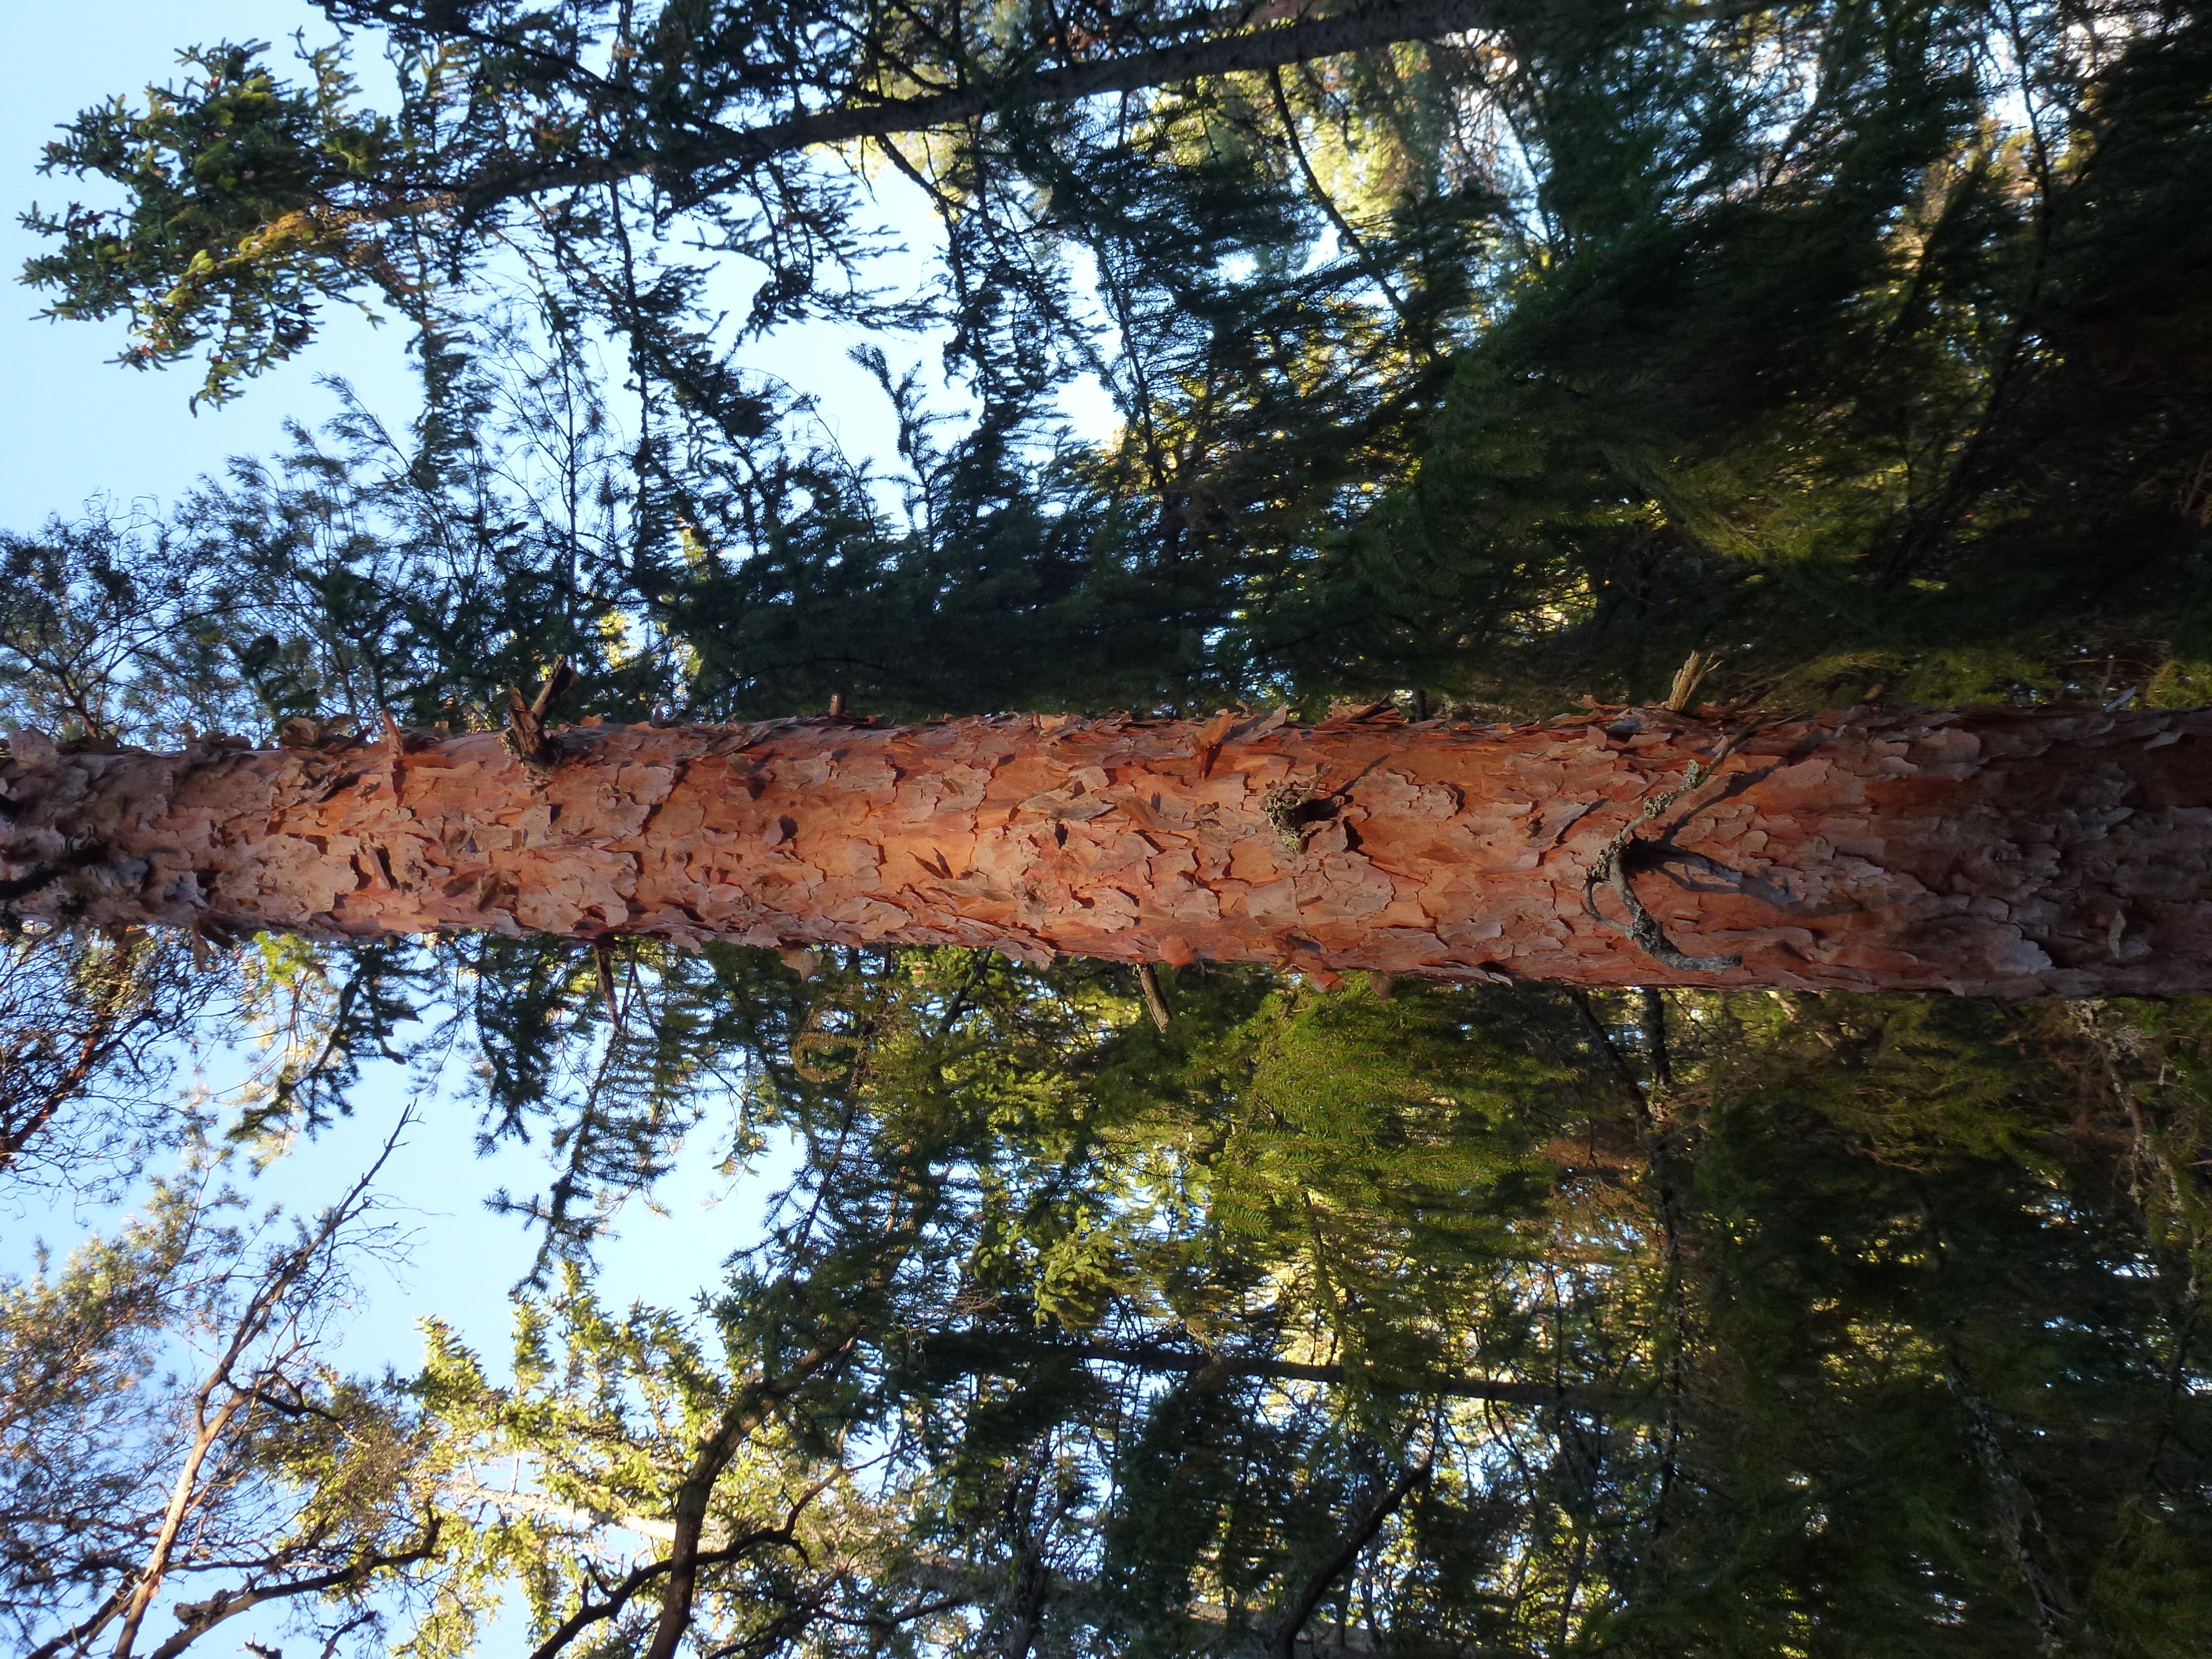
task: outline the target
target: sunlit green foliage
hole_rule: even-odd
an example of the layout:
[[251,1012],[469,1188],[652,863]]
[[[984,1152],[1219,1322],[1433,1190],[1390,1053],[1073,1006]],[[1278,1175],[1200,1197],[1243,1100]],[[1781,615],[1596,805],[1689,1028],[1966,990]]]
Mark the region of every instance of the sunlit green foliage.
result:
[[287,85],[260,58],[265,42],[198,47],[181,54],[187,74],[179,84],[149,88],[143,108],[120,99],[82,114],[46,149],[41,172],[112,179],[129,191],[129,207],[117,211],[72,204],[62,212],[29,211],[27,227],[62,240],[61,249],[27,262],[25,280],[59,291],[47,315],[79,319],[129,314],[131,343],[118,361],[141,368],[164,368],[207,349],[210,363],[200,395],[216,405],[238,394],[238,383],[292,356],[311,338],[319,305],[346,297],[368,276],[398,295],[405,285],[337,203],[343,186],[366,180],[390,164],[398,145],[392,121],[352,109],[355,86],[336,47],[301,52],[305,83]]
[[1772,696],[1888,694],[1938,703],[2122,690],[2201,625],[2202,462],[2212,430],[2199,374],[2207,343],[2202,205],[2187,203],[2212,57],[2196,17],[2067,9],[1841,7],[1814,15],[1767,9],[1682,30],[1658,8],[1532,15],[1493,86],[1520,142],[1541,154],[1498,301],[1463,349],[1418,470],[1305,574],[1267,622],[1316,671],[1348,648],[1372,664],[1366,684],[1468,684],[1511,702],[1566,689],[1652,697],[1692,647],[1734,653],[1721,686]]
[[[1723,653],[1708,693],[1756,700],[2209,699],[2203,572],[2212,507],[2212,50],[2198,9],[2112,4],[1499,5],[1479,31],[1077,103],[1008,100],[976,119],[836,150],[733,151],[729,130],[1205,35],[1212,11],[329,1],[332,18],[392,30],[401,105],[367,114],[334,52],[289,82],[252,46],[191,54],[179,85],[86,112],[49,160],[125,199],[33,218],[59,245],[30,267],[60,315],[130,317],[126,362],[204,362],[214,399],[303,346],[321,305],[380,295],[415,327],[428,406],[407,432],[356,408],[150,521],[98,520],[0,540],[0,715],[93,749],[318,722],[477,727],[562,654],[581,671],[562,717],[731,719],[848,703],[878,715],[1422,693],[1505,713],[1660,692],[1692,647]],[[75,1109],[70,1063],[115,986],[118,1066],[212,1006],[268,1036],[263,1066],[220,1109],[258,1156],[324,1127],[386,1060],[546,1159],[542,1187],[495,1198],[544,1242],[506,1370],[478,1333],[440,1329],[406,1389],[279,1367],[298,1413],[251,1412],[203,1508],[273,1573],[334,1572],[325,1631],[375,1604],[422,1656],[482,1647],[507,1591],[551,1651],[742,1653],[1289,1654],[1294,1638],[1364,1652],[2193,1656],[2212,1646],[2212,1428],[2203,1412],[2211,1032],[2195,1005],[2008,1009],[1955,1002],[1310,985],[1195,967],[1160,975],[1172,1018],[1156,1030],[1127,969],[941,951],[775,953],[626,939],[392,943],[46,940],[9,961],[36,1030],[0,1097]],[[113,1596],[167,1473],[186,1398],[152,1365],[277,1257],[185,1224],[167,1188],[145,1224],[0,1300],[10,1397],[3,1588],[27,1641]],[[684,1157],[787,1182],[755,1249],[674,1273],[659,1306],[604,1306],[592,1245]],[[848,456],[803,393],[747,372],[716,283],[730,254],[759,262],[747,329],[827,315],[877,329],[858,352],[898,423],[896,458]],[[919,188],[944,236],[935,292],[874,289],[870,177]],[[969,410],[934,408],[897,330],[927,324]],[[1092,374],[1119,425],[1079,441],[1058,399]],[[478,305],[498,246],[531,253],[527,301]],[[678,1517],[698,1523],[696,1596],[668,1611]]]
[[[944,282],[933,295],[894,292],[872,274],[872,211],[827,152],[752,154],[727,135],[783,118],[785,94],[872,101],[948,77],[1009,84],[1069,46],[1066,21],[947,6],[883,15],[771,7],[329,4],[334,18],[394,27],[403,101],[390,120],[351,113],[338,60],[316,57],[300,88],[227,47],[174,92],[86,113],[52,163],[122,182],[133,205],[49,223],[64,243],[31,273],[87,314],[134,305],[157,357],[210,336],[216,387],[292,349],[314,301],[357,279],[397,295],[447,386],[436,419],[473,430],[463,358],[488,346],[468,286],[501,240],[534,246],[550,355],[530,395],[569,399],[571,432],[605,430],[578,350],[604,335],[624,347],[639,404],[605,467],[568,467],[567,532],[596,490],[598,559],[515,543],[509,511],[459,525],[516,574],[491,641],[543,634],[554,592],[584,572],[593,613],[669,641],[659,696],[699,708],[777,709],[842,691],[886,713],[1402,690],[1532,709],[1586,693],[1652,696],[1693,646],[1727,653],[1712,692],[1960,700],[2121,694],[2199,659],[2208,481],[2205,29],[2193,10],[2114,4],[1499,7],[1486,28],[1443,40],[1065,105],[1015,100],[977,125],[856,142],[839,159],[920,188],[940,222]],[[870,479],[775,389],[747,377],[686,227],[706,223],[708,246],[764,265],[748,327],[833,314],[879,329],[869,352],[901,414],[902,477]],[[883,346],[932,322],[974,407],[949,436]],[[1092,20],[1099,49],[1133,52],[1210,27],[1194,14],[1147,9]],[[1087,373],[1113,397],[1120,430],[1089,446],[1066,441],[1055,398]],[[234,167],[240,128],[289,157],[271,172]]]
[[[1109,969],[1037,970],[951,951],[830,960],[802,981],[767,958],[725,960],[782,1040],[750,1096],[749,1122],[799,1154],[770,1236],[696,1311],[600,1309],[574,1268],[524,1314],[511,1387],[441,1332],[419,1390],[476,1472],[455,1501],[474,1519],[422,1650],[459,1643],[501,1562],[522,1569],[541,1637],[659,1559],[673,1485],[732,1410],[764,1399],[716,1487],[696,1630],[766,1653],[833,1653],[856,1623],[938,1651],[1026,1632],[1037,1652],[1248,1652],[1313,1589],[1310,1637],[1340,1620],[1358,1642],[1471,1641],[1522,1653],[1817,1651],[2186,1653],[2212,1616],[2212,1446],[2197,1346],[2203,1234],[2200,1021],[2149,1009],[2003,1011],[1972,1004],[1685,995],[1671,1004],[1669,1084],[1657,1078],[1650,1010],[1526,989],[1286,992],[1183,973],[1164,1042]],[[659,1613],[650,1572],[602,1622],[641,1648]],[[1313,1589],[1368,1513],[1395,1492],[1372,1542]]]

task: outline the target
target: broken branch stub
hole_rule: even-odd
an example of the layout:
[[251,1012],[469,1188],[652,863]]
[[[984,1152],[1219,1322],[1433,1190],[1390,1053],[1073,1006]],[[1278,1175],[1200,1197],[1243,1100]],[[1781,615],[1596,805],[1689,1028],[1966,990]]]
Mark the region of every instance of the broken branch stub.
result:
[[550,674],[528,700],[518,687],[508,687],[509,720],[502,735],[510,753],[532,767],[549,768],[559,758],[545,732],[545,720],[551,708],[574,684],[577,677],[568,657],[557,659]]

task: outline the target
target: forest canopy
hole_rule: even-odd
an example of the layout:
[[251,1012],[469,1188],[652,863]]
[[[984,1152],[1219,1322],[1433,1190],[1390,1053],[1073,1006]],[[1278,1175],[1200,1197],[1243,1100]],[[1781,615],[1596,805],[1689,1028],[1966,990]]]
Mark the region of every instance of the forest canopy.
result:
[[[842,692],[872,714],[1210,704],[1233,696],[1432,694],[1526,711],[1576,696],[1656,699],[1691,648],[1727,651],[1731,690],[1832,702],[1882,689],[1932,702],[2126,689],[2194,702],[2197,559],[2207,526],[2203,25],[2187,7],[1528,5],[1470,19],[1400,4],[1348,8],[1328,26],[1420,39],[1054,100],[1055,74],[1323,27],[1193,12],[816,11],[714,6],[331,4],[343,40],[295,63],[253,44],[194,49],[173,83],[83,112],[46,151],[47,173],[99,194],[33,213],[51,246],[25,272],[56,316],[123,319],[125,363],[198,364],[203,397],[241,393],[257,367],[311,346],[320,310],[358,299],[416,327],[432,404],[411,444],[350,424],[205,495],[167,527],[172,566],[216,586],[163,596],[191,616],[258,612],[219,661],[252,714],[307,708],[450,718],[562,652],[584,670],[582,711],[784,714]],[[746,373],[744,340],[805,316],[848,320],[907,432],[896,459],[845,457],[805,416],[805,391]],[[746,135],[942,94],[968,86],[984,106],[929,125],[781,149]],[[888,289],[872,260],[890,191],[918,191],[937,220],[936,273],[920,291]],[[1080,375],[1104,386],[1119,424],[1095,442],[1066,432],[1058,391]],[[930,329],[965,411],[881,354]],[[93,550],[16,548],[27,601]],[[374,109],[348,64],[381,46],[397,101]]]
[[[957,948],[803,950],[475,933],[353,943],[21,926],[0,957],[0,1182],[132,1195],[133,1214],[0,1281],[0,1619],[26,1653],[177,1653],[248,1632],[326,1651],[488,1651],[524,1620],[537,1655],[2022,1652],[2187,1656],[2212,1640],[2212,1424],[2205,1419],[2207,1019],[2197,1001],[2036,1003],[1305,978],[1199,962],[1132,969]],[[253,397],[337,305],[366,304],[408,330],[424,398],[406,423],[361,404],[150,516],[97,512],[0,535],[0,726],[32,757],[496,730],[542,685],[580,723],[1288,708],[1512,721],[1595,704],[2192,707],[2212,701],[2212,25],[2194,5],[1401,0],[1247,7],[321,0],[319,42],[190,45],[172,81],[82,111],[45,150],[38,301],[203,403]],[[296,1223],[256,1207],[291,1146],[376,1103],[403,1067],[492,1146],[542,1148],[543,1188],[495,1198],[539,1247],[509,1334],[440,1326],[381,1377],[328,1358],[363,1265],[392,1247],[373,1177]],[[625,1309],[594,1287],[594,1245],[681,1162],[717,1157],[781,1188],[765,1231]],[[751,367],[761,338],[823,319],[840,325],[896,422],[895,453],[848,453],[814,392]],[[192,1057],[261,1036],[261,1059],[227,1095],[179,1097]],[[1103,389],[1110,426],[1071,419],[1074,388]]]

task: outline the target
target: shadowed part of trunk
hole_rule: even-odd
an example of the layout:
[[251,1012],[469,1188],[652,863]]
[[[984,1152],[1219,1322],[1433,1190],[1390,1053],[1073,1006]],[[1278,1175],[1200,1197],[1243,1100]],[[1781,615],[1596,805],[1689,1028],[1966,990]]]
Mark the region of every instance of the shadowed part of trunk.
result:
[[548,760],[526,763],[490,733],[256,751],[225,740],[178,755],[65,753],[32,736],[0,769],[0,906],[48,922],[192,927],[215,937],[276,928],[337,938],[476,928],[598,939],[617,933],[764,945],[984,945],[1037,963],[1065,952],[1127,963],[1255,962],[1329,978],[1353,969],[1458,981],[1517,976],[1596,985],[1681,983],[2030,995],[2150,994],[2212,990],[2212,712],[1877,711],[1712,722],[1655,709],[1610,709],[1520,727],[1407,726],[1392,718],[1296,726],[1277,714],[1171,722],[1014,716],[892,727],[834,717],[722,727],[580,726],[548,734]]

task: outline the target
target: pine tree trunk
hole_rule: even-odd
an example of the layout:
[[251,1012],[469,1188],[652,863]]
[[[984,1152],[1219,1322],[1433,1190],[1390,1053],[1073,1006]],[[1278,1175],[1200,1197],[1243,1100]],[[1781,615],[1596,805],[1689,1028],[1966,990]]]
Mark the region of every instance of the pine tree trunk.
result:
[[1036,963],[1062,953],[1127,962],[1255,961],[1328,978],[1354,969],[1458,980],[1517,976],[1592,985],[1694,983],[2034,996],[2212,991],[2212,713],[1874,711],[1713,722],[1645,709],[1604,710],[1524,727],[1406,726],[1390,719],[1290,726],[1279,716],[1191,723],[1012,716],[892,728],[831,717],[728,727],[581,726],[550,734],[548,765],[518,760],[497,733],[263,751],[213,744],[181,755],[65,753],[26,735],[0,771],[1,907],[49,923],[186,926],[218,939],[264,928],[355,937],[473,928],[595,939],[617,933],[769,944],[986,945]]

